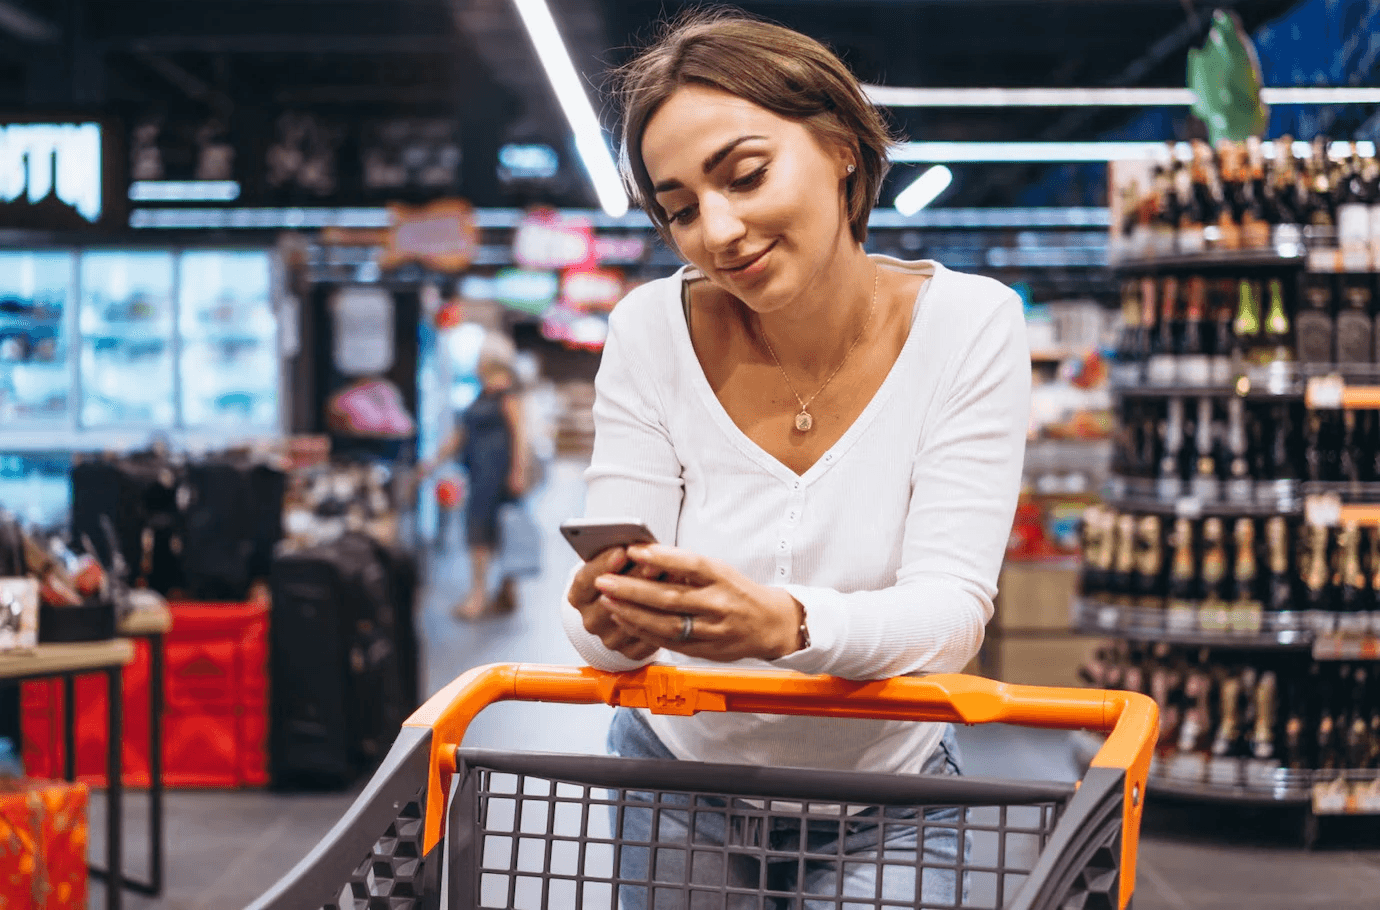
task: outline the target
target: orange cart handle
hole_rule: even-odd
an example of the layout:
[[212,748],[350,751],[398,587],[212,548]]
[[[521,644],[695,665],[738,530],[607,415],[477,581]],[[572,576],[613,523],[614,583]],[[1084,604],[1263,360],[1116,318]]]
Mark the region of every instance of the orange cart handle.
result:
[[1127,771],[1127,809],[1137,817],[1158,729],[1158,706],[1146,696],[1132,692],[1011,685],[969,675],[952,674],[859,681],[770,670],[753,671],[652,665],[629,673],[612,673],[593,669],[529,664],[494,664],[469,670],[428,700],[403,725],[428,728],[432,731],[424,848],[428,851],[439,841],[450,780],[456,768],[455,752],[473,718],[488,705],[509,700],[638,707],[660,714],[691,715],[703,710],[963,723],[1007,723],[1035,727],[1096,730],[1110,733],[1091,765]]

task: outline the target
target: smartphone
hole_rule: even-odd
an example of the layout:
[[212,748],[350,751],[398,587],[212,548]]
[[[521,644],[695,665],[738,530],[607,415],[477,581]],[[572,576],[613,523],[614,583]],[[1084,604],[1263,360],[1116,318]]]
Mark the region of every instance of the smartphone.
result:
[[564,537],[580,557],[587,562],[610,547],[652,543],[658,542],[651,531],[637,518],[592,518],[588,519],[570,519],[561,524],[560,529]]

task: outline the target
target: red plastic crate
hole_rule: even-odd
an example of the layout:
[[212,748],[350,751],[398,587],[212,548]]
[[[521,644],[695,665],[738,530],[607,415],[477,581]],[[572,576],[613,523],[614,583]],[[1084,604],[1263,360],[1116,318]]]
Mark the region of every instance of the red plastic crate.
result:
[[[173,625],[165,640],[164,784],[169,787],[224,788],[267,785],[268,637],[269,607],[262,603],[176,603],[172,603]],[[22,705],[25,768],[30,775],[62,777],[64,760],[62,687],[59,680],[25,683]],[[148,695],[150,668],[147,642],[136,639],[136,660],[124,669],[123,778],[127,786],[144,787],[150,783]],[[103,787],[107,736],[106,681],[101,675],[77,678],[76,768],[79,781]]]

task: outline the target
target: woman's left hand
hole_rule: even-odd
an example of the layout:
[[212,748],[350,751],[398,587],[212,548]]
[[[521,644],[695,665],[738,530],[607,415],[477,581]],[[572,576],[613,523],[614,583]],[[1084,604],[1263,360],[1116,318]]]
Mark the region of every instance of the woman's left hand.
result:
[[[601,575],[594,581],[613,620],[630,635],[692,657],[723,662],[746,658],[773,659],[798,651],[802,608],[786,590],[757,584],[727,564],[674,547],[656,544],[629,547],[628,555],[635,563],[664,573],[665,580],[660,581],[623,575]],[[686,616],[693,619],[691,639],[681,640]]]

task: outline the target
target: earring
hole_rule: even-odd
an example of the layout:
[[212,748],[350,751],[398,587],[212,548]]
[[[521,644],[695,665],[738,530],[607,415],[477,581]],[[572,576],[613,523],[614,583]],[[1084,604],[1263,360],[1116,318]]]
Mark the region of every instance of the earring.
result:
[[847,172],[849,175],[853,174],[856,170],[856,165],[850,163],[847,167]]

